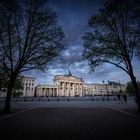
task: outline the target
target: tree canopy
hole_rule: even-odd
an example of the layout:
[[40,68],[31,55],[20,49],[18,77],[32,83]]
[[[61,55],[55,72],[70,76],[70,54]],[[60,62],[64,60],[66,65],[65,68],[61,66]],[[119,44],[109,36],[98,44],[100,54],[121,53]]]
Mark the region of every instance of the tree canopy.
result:
[[37,68],[38,69],[43,69],[46,65],[47,64],[59,55],[59,53],[63,48],[63,42],[64,34],[61,27],[57,25],[57,19],[56,21],[57,16],[55,12],[48,8],[44,7],[40,0],[33,0],[25,1],[16,0],[12,1],[4,1],[0,3],[0,66],[6,71],[9,76],[12,72],[16,70],[20,72],[21,72]]
[[98,66],[104,63],[109,63],[114,65],[120,68],[129,74],[130,70],[129,64],[136,53],[136,47],[139,45],[140,37],[138,33],[139,26],[138,22],[138,18],[137,18],[135,13],[136,5],[130,0],[108,0],[100,10],[98,14],[92,16],[89,20],[89,26],[93,29],[92,32],[86,32],[83,38],[84,42],[84,50],[83,54],[84,58],[88,60],[92,70],[94,70],[96,66]]
[[64,34],[62,30],[62,27],[58,25],[57,20],[57,16],[55,12],[48,8],[45,0],[13,0],[11,1],[5,0],[0,1],[0,67],[6,74],[8,76],[7,93],[4,110],[6,112],[10,112],[10,102],[12,91],[14,87],[17,78],[19,74],[25,71],[36,69],[44,70],[49,64],[59,56],[62,49],[64,49],[63,41],[64,37]]
[[105,63],[108,63],[113,65],[121,69],[127,73],[130,77],[131,78],[136,97],[136,101],[138,105],[139,111],[140,113],[140,95],[138,86],[134,72],[132,63],[132,59],[139,54],[140,41],[139,18],[140,8],[140,4],[138,0],[106,0],[105,4],[103,6],[96,15],[93,15],[89,20],[89,25],[92,29],[92,32],[87,32],[83,37],[84,44],[84,48],[83,55],[84,59],[88,60],[90,66],[92,71],[94,71],[96,67]]

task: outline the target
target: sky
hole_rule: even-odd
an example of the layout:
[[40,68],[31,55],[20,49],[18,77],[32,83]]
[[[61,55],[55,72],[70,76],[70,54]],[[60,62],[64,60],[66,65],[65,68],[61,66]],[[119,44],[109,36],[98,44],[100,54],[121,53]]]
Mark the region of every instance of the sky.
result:
[[[37,84],[53,84],[53,80],[55,75],[61,75],[68,74],[69,69],[73,75],[83,79],[86,83],[102,83],[103,79],[106,83],[109,80],[118,82],[119,80],[124,84],[130,80],[129,76],[124,72],[118,68],[115,67],[109,64],[105,64],[101,66],[97,67],[94,73],[91,72],[89,67],[87,61],[83,60],[82,55],[83,47],[83,43],[82,39],[81,39],[85,32],[90,31],[91,31],[91,29],[88,25],[88,20],[92,15],[97,13],[99,9],[102,5],[104,1],[105,0],[48,0],[48,7],[52,9],[57,13],[58,17],[58,24],[61,25],[65,34],[65,48],[66,48],[61,54],[63,60],[58,61],[53,63],[53,65],[49,66],[47,70],[43,72],[37,71],[38,70],[25,73],[27,76],[31,76],[36,77],[37,81]],[[140,63],[136,58],[133,62],[134,71],[135,75],[137,78],[137,80],[140,80]]]

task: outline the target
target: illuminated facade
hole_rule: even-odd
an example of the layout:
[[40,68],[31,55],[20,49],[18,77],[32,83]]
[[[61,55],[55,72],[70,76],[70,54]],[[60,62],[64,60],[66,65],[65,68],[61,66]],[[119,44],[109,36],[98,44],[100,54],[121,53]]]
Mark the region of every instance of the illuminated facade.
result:
[[23,90],[21,90],[23,93],[24,98],[25,96],[28,97],[34,96],[35,90],[35,85],[36,79],[33,77],[20,77],[22,81],[23,86]]
[[86,96],[101,95],[108,95],[106,94],[110,95],[114,95],[120,92],[124,93],[126,91],[126,87],[125,85],[117,84],[118,83],[114,84],[116,83],[112,84],[96,84],[98,83],[93,84],[89,84],[85,83],[84,86],[84,95]]
[[82,79],[71,75],[71,74],[67,75],[56,75],[54,79],[54,85],[38,85],[36,88],[36,95],[39,96],[82,96],[83,92],[83,83],[84,83]]
[[103,95],[114,95],[121,91],[125,93],[126,87],[127,86],[119,84],[114,82],[115,83],[101,84],[92,84],[84,83],[83,79],[75,76],[73,76],[69,73],[68,75],[57,75],[55,76],[53,82],[54,80],[54,85],[38,85],[36,88],[36,96],[50,97],[55,96],[68,96],[66,97],[73,96],[86,96]]
[[84,82],[83,82],[82,78],[80,78],[70,75],[57,75],[57,77],[56,75],[54,79],[54,83],[58,88],[58,95],[61,96],[82,96],[83,92],[83,86]]
[[35,96],[48,97],[53,97],[58,96],[58,86],[52,85],[37,85],[35,93]]
[[[102,84],[94,83],[90,84],[88,83],[84,83],[83,79],[72,75],[70,73],[67,75],[56,75],[54,78],[54,85],[37,85],[35,88],[35,85],[36,79],[32,77],[18,77],[21,78],[23,86],[23,90],[19,90],[24,94],[21,96],[26,97],[31,97],[35,96],[40,97],[54,97],[58,96],[65,97],[85,96],[104,95],[115,95],[121,91],[123,94],[126,90],[126,86],[119,83],[114,82],[110,82],[107,84]],[[4,97],[6,96],[6,92],[4,91],[0,93],[0,97]]]

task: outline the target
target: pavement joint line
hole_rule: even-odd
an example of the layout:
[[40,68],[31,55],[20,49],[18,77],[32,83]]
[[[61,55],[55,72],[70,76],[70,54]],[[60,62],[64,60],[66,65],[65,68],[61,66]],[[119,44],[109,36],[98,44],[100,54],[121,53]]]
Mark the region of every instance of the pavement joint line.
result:
[[110,108],[113,110],[120,112],[124,114],[126,114],[133,117],[136,117],[136,115],[123,110],[117,109],[119,108],[111,107],[107,107]]
[[27,112],[40,107],[44,106],[45,105],[40,105],[38,106],[29,108],[16,113],[11,114],[6,116],[0,117],[0,120],[6,119],[17,115],[23,113]]

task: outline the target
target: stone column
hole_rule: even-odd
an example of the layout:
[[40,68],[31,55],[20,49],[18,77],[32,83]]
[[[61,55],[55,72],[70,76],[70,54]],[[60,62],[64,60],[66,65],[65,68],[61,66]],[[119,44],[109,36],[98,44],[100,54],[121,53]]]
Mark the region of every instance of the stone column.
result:
[[56,95],[59,96],[60,96],[59,93],[59,87],[57,87],[56,90]]
[[80,96],[82,96],[82,84],[80,82],[80,88],[79,86],[80,90]]
[[60,85],[58,87],[58,95],[61,96],[62,96],[62,82],[60,82]]
[[70,93],[72,97],[73,95],[73,83],[70,83]]
[[66,96],[65,95],[65,83],[63,81],[63,87],[62,85],[63,91],[62,89],[63,93],[62,95]]
[[75,97],[75,90],[76,84],[74,82],[73,87],[73,91]]
[[68,90],[69,86],[68,88],[68,82],[66,82],[65,85],[65,96],[68,96],[69,88]]
[[68,96],[71,96],[71,86],[69,81],[68,86]]
[[72,85],[72,96],[74,96],[74,82]]
[[79,95],[79,83],[77,83],[77,95]]

